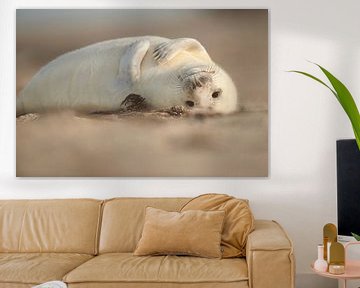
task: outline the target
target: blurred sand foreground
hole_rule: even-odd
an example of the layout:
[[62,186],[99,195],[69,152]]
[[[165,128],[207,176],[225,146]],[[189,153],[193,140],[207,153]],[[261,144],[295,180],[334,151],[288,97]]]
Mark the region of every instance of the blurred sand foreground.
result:
[[17,176],[115,176],[259,176],[267,176],[268,161],[267,156],[268,141],[267,136],[267,112],[241,112],[233,115],[223,116],[198,117],[194,116],[172,116],[165,113],[149,113],[125,116],[121,115],[78,116],[68,113],[39,116],[29,115],[18,118],[17,123]]

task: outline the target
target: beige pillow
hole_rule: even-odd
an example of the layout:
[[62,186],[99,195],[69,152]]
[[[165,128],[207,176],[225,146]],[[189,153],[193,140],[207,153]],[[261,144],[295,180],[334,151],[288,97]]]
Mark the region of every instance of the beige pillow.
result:
[[254,230],[254,218],[248,204],[248,200],[241,200],[225,194],[203,194],[191,200],[182,207],[181,211],[196,210],[216,211],[219,210],[225,211],[226,214],[223,228],[221,245],[223,253],[222,258],[241,257],[246,256],[246,245],[248,234]]
[[193,210],[182,212],[170,212],[150,207],[146,208],[145,220],[141,237],[133,254],[138,256],[151,255],[188,255],[212,258],[221,258],[221,250],[220,246],[221,240],[221,235],[225,213],[224,211],[205,211]]

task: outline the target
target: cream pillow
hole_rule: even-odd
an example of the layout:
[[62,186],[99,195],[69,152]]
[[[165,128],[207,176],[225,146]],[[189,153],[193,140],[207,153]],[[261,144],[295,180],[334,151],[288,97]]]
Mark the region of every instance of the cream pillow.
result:
[[141,238],[133,254],[138,256],[151,255],[189,255],[210,258],[221,258],[221,250],[220,246],[221,240],[221,236],[225,213],[224,211],[209,211],[191,210],[183,212],[170,212],[150,207],[146,207],[146,211],[144,224]]
[[192,199],[182,207],[181,211],[195,210],[216,211],[222,210],[226,213],[222,235],[221,247],[223,251],[222,258],[243,257],[246,255],[246,245],[248,234],[254,230],[254,218],[249,206],[248,201],[246,200],[237,199],[231,196],[223,194],[204,194]]

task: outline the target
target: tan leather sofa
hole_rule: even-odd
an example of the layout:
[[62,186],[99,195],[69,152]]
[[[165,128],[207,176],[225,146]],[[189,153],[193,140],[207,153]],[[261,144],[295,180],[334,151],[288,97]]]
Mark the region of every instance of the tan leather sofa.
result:
[[211,259],[183,256],[149,256],[141,257],[131,255],[141,235],[145,207],[150,206],[171,211],[179,210],[189,199],[183,198],[117,198],[104,201],[89,199],[45,200],[0,200],[0,288],[26,287],[52,280],[62,280],[72,288],[92,287],[146,288],[239,288],[243,287],[260,288],[294,288],[294,257],[291,242],[282,228],[275,222],[267,220],[256,220],[255,231],[249,235],[246,258],[220,259]]

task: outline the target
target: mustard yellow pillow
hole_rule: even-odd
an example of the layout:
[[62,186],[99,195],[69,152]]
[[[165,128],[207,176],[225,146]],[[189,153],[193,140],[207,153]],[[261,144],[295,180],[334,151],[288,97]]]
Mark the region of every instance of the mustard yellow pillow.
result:
[[237,199],[231,196],[223,194],[204,194],[192,199],[182,207],[181,211],[196,210],[216,211],[218,210],[225,211],[226,215],[225,216],[224,225],[222,235],[221,247],[223,252],[222,257],[224,258],[241,257],[246,256],[246,245],[248,234],[254,230],[254,218],[249,206],[247,200]]
[[221,250],[220,246],[221,240],[221,235],[225,213],[224,211],[209,211],[191,210],[183,212],[170,212],[150,207],[146,208],[145,220],[141,237],[133,254],[138,256],[151,255],[189,255],[210,258],[221,258]]

